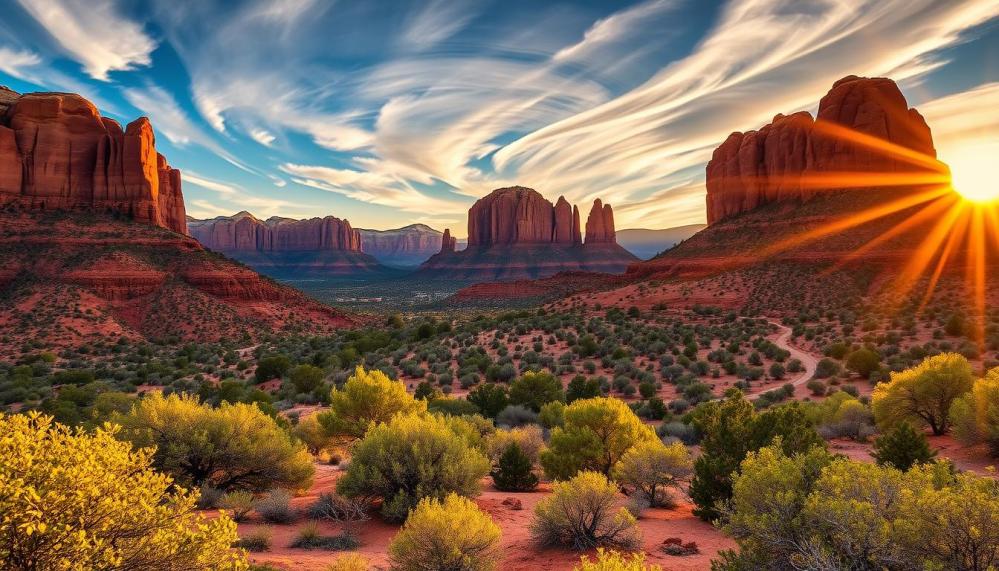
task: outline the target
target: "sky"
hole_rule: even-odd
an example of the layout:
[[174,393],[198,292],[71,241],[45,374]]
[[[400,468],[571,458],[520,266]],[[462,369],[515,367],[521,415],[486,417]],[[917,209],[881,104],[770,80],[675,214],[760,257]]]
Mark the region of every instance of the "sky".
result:
[[297,218],[331,215],[349,219],[354,227],[385,229],[420,222],[465,236],[467,207],[493,189],[517,184],[534,188],[553,201],[561,194],[584,210],[595,197],[613,204],[618,228],[665,228],[704,221],[704,167],[714,148],[731,132],[757,128],[778,113],[812,110],[834,81],[846,75],[890,76],[928,119],[942,160],[967,148],[999,147],[999,0],[647,0],[641,1],[333,0],[0,0],[0,83],[18,91],[70,91],[89,97],[105,115],[127,122],[143,114],[152,119],[160,152],[182,173],[188,214],[201,219],[248,210],[261,218],[277,215]]

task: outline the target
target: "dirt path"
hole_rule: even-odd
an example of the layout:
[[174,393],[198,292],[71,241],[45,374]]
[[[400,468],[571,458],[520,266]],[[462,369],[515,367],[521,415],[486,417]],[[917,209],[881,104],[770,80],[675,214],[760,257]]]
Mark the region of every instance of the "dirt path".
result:
[[800,360],[805,370],[788,379],[791,384],[796,387],[804,384],[814,376],[819,358],[793,346],[789,343],[792,333],[792,329],[776,321],[769,321],[781,331],[773,341],[779,347],[786,350],[790,353],[791,357]]

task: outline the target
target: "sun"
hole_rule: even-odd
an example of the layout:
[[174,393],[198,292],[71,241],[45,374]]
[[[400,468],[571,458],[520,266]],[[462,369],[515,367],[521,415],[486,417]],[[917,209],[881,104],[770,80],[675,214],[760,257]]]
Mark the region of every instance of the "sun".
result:
[[966,146],[949,153],[945,161],[951,167],[952,187],[967,200],[975,202],[991,202],[999,200],[999,179],[996,175],[996,163],[999,158],[999,142],[991,144],[971,146]]

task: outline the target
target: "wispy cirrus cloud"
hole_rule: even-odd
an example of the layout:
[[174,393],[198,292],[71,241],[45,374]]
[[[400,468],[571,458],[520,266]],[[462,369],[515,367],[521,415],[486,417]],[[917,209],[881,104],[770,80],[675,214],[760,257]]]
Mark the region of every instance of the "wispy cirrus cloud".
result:
[[443,214],[454,214],[464,210],[464,202],[457,200],[449,200],[432,197],[415,189],[402,178],[369,170],[342,169],[322,166],[287,163],[280,166],[281,170],[291,176],[293,182],[309,187],[336,193],[364,202],[392,207],[411,212],[426,212],[431,211]]
[[66,55],[78,61],[92,78],[102,81],[109,81],[109,72],[133,70],[151,64],[151,55],[158,43],[146,33],[142,24],[121,15],[117,3],[112,0],[19,0],[22,7],[44,27]]
[[[993,0],[942,3],[930,1],[813,2],[806,6],[781,0],[751,0],[727,3],[718,22],[690,55],[665,67],[644,84],[608,102],[535,131],[496,152],[496,169],[523,177],[550,181],[553,194],[564,193],[577,199],[601,194],[617,204],[637,203],[677,183],[706,162],[712,148],[731,131],[757,127],[778,112],[788,112],[813,106],[836,78],[851,74],[876,75],[894,70],[896,81],[912,78],[900,70],[918,74],[934,61],[933,53],[960,41],[962,33],[996,16],[999,4]],[[620,217],[623,225],[645,224],[643,212],[637,211]],[[703,210],[686,217],[672,217],[675,224],[703,221]],[[920,61],[925,65],[906,68],[906,62]],[[877,38],[877,49],[872,49],[871,38]]]
[[259,196],[248,192],[237,184],[211,178],[194,172],[182,171],[182,177],[185,184],[190,184],[214,192],[217,196],[210,200],[204,198],[188,201],[187,209],[190,216],[197,218],[207,218],[232,214],[241,210],[249,210],[262,219],[275,216],[297,217],[302,218],[312,216],[308,213],[313,206],[296,201]]
[[[137,12],[135,3],[97,0],[19,0],[55,40],[56,50],[80,62],[91,78],[106,81],[115,70],[134,69],[141,77],[118,86],[88,81],[73,91],[99,86],[93,96],[115,92],[152,118],[159,134],[177,146],[200,146],[260,177],[265,185],[246,178],[247,188],[196,174],[186,180],[222,204],[249,207],[244,198],[261,197],[266,212],[309,210],[294,199],[316,189],[351,199],[334,201],[343,216],[397,210],[389,225],[414,218],[461,221],[470,202],[497,187],[520,183],[583,205],[598,196],[615,205],[619,226],[669,226],[703,221],[703,169],[713,149],[732,131],[759,127],[777,113],[812,108],[835,80],[846,75],[887,75],[902,82],[909,95],[950,61],[947,49],[967,41],[980,25],[999,15],[999,0],[807,0],[723,0],[701,3],[690,0],[632,0],[615,11],[590,3],[535,6],[456,1],[400,2],[389,14],[380,3],[323,2],[319,0],[206,0],[184,3],[156,0],[143,3],[142,22],[126,16]],[[994,109],[993,86],[921,105],[944,151],[949,141],[970,137],[982,114],[961,109]],[[50,45],[24,42],[0,23],[0,38],[11,47],[0,55],[0,71],[12,77],[38,75],[57,87],[59,66],[51,66]],[[167,79],[148,66],[158,44],[184,68],[166,67]],[[97,15],[123,32],[122,37],[104,34]]]
[[476,12],[474,3],[460,0],[431,0],[416,6],[413,13],[408,17],[404,26],[404,30],[400,37],[400,47],[405,50],[415,50],[419,51],[428,49],[451,37],[467,25]]
[[0,47],[0,71],[16,78],[29,81],[33,79],[33,69],[43,62],[38,54],[27,50],[17,50],[7,47]]
[[247,165],[217,142],[212,136],[193,121],[170,93],[157,85],[148,82],[143,88],[127,88],[122,91],[124,98],[133,106],[151,117],[155,117],[155,130],[177,146],[196,144],[209,150],[234,166],[248,172],[259,174],[258,170]]

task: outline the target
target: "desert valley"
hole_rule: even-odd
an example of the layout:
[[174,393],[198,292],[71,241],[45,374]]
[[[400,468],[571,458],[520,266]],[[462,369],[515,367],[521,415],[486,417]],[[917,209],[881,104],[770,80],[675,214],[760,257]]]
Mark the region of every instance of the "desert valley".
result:
[[[681,103],[684,92],[652,99],[648,84],[513,140],[494,134],[461,165],[467,186],[444,198],[435,186],[445,178],[415,175],[416,159],[388,175],[379,165],[404,136],[364,144],[355,170],[285,163],[270,176],[282,198],[271,200],[206,176],[204,163],[180,139],[210,149],[241,176],[258,176],[265,167],[208,140],[173,107],[123,122],[122,106],[88,88],[70,92],[0,88],[0,570],[510,571],[999,570],[999,281],[999,186],[987,175],[967,178],[966,163],[937,152],[958,132],[975,132],[976,122],[910,104],[920,89],[907,66],[939,65],[914,57],[890,76],[822,77],[822,96],[753,113],[768,120],[720,126],[727,138],[705,138],[672,159],[696,157],[665,190],[642,195],[583,179],[599,154],[590,146],[575,159],[578,173],[505,176],[558,157],[559,148],[520,158],[516,147],[550,139],[570,149],[591,135],[614,140],[613,126]],[[675,139],[644,127],[613,144],[626,187]],[[662,9],[653,1],[605,16],[553,62],[571,58]],[[240,115],[222,106],[232,149],[241,120],[264,135],[253,137],[270,153],[284,153],[299,141],[277,141],[275,125]],[[525,102],[476,114],[472,132],[488,129],[496,116],[531,122],[539,109]],[[261,2],[236,30],[269,29],[289,6]],[[293,185],[336,196],[338,208],[306,209],[295,202]],[[19,69],[0,24],[0,74],[34,85]],[[372,132],[393,122],[392,110],[436,92],[414,90],[382,108]],[[195,70],[166,20],[156,26],[175,58]],[[339,124],[325,148],[342,150],[364,136]],[[639,110],[639,117],[599,118],[620,100]],[[357,97],[408,81],[386,72]],[[975,23],[993,22],[999,7],[982,1]],[[690,218],[679,207],[691,184],[699,190]],[[191,99],[211,123],[209,94]],[[725,13],[734,27],[746,2],[734,2]],[[115,79],[148,61],[105,69]],[[217,193],[225,207],[207,207],[207,192]],[[304,120],[287,129],[318,136]],[[450,160],[439,146],[422,159]],[[637,149],[653,136],[651,156]],[[354,88],[339,75],[328,85]],[[387,210],[355,209],[351,200]],[[455,218],[437,211],[458,204]]]

